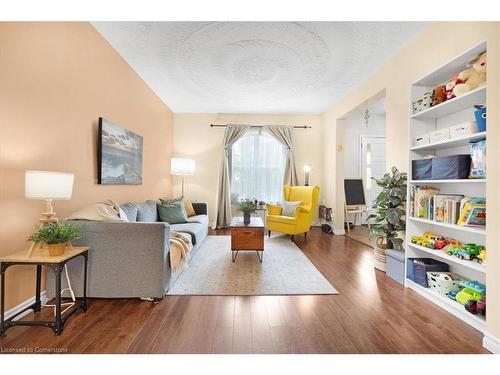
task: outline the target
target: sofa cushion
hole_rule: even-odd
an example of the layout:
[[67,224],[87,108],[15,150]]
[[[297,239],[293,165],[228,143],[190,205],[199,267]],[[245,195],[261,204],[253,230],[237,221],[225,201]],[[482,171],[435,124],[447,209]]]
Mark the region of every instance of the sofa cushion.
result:
[[209,223],[208,216],[206,215],[194,215],[196,216],[191,216],[187,218],[187,221],[191,223],[199,223],[204,225],[208,227]]
[[137,219],[138,222],[157,222],[158,220],[157,206],[156,201],[148,201],[144,203],[138,203],[137,206],[138,210]]
[[187,216],[186,211],[184,205],[182,201],[178,201],[171,204],[159,204],[157,207],[159,216],[161,221],[166,222],[172,224],[183,223],[187,223]]
[[203,224],[191,222],[192,223],[172,224],[170,226],[171,231],[187,233],[191,235],[193,245],[196,245],[197,242],[201,242],[203,239],[204,233],[206,230]]
[[129,222],[135,222],[137,221],[138,209],[137,204],[131,203],[124,203],[119,206],[120,208],[125,214]]

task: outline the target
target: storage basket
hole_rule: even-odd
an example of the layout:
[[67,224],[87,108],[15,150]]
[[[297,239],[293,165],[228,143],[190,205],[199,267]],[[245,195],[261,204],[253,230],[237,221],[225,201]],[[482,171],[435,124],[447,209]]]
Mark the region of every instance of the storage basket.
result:
[[427,272],[427,279],[429,288],[433,291],[443,296],[447,296],[450,291],[458,292],[461,288],[459,284],[461,281],[465,280],[465,278],[455,273],[451,272]]
[[412,160],[412,180],[428,180],[432,178],[432,158],[427,158],[425,159],[420,159]]
[[422,134],[424,135],[416,136],[413,139],[413,146],[421,146],[429,144],[429,134]]
[[444,128],[446,129],[440,129],[429,133],[429,137],[430,141],[431,144],[436,143],[450,139],[450,133],[449,128]]
[[472,122],[467,122],[452,126],[449,128],[449,132],[450,138],[458,138],[463,137],[474,134],[478,132],[478,129],[476,123],[471,121]]
[[435,180],[444,179],[466,179],[469,177],[471,160],[470,154],[458,154],[432,158],[431,179]]
[[407,277],[412,281],[426,288],[428,287],[427,272],[449,272],[449,265],[445,263],[435,260],[431,258],[408,258],[407,267]]
[[413,113],[415,114],[427,109],[431,107],[432,101],[432,92],[426,92],[422,97],[414,101],[413,102]]

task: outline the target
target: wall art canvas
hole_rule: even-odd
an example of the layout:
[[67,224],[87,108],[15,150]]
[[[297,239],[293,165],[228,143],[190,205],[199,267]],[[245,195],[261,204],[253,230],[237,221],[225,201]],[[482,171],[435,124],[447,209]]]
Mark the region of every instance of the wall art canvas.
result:
[[143,150],[143,137],[127,129],[113,123],[103,118],[99,118],[98,151],[98,184],[133,185],[137,185],[142,184]]

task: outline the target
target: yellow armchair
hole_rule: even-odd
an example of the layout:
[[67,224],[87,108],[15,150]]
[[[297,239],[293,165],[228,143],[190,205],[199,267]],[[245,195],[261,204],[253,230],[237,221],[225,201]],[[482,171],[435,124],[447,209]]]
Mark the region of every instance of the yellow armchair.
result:
[[302,203],[296,208],[294,217],[282,215],[282,207],[275,205],[267,204],[266,225],[268,232],[268,236],[273,231],[290,234],[293,241],[293,235],[302,233],[306,236],[311,226],[318,203],[320,188],[317,186],[292,186],[286,185],[284,188],[284,201],[299,201]]

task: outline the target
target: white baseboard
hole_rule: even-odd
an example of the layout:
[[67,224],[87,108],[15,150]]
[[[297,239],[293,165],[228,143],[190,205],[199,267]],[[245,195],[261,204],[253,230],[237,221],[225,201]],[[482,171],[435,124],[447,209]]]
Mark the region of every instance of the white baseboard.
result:
[[345,235],[345,230],[343,229],[338,229],[334,228],[334,234],[337,235]]
[[[5,320],[9,319],[16,314],[27,307],[35,303],[36,298],[34,296],[12,308],[5,312]],[[45,290],[41,294],[41,300],[42,306],[47,302],[48,298]],[[17,317],[16,316],[16,320],[21,318],[26,315],[30,313],[32,310],[27,310],[22,314]]]
[[483,347],[489,351],[494,354],[500,354],[500,339],[487,332],[484,333],[483,342]]

